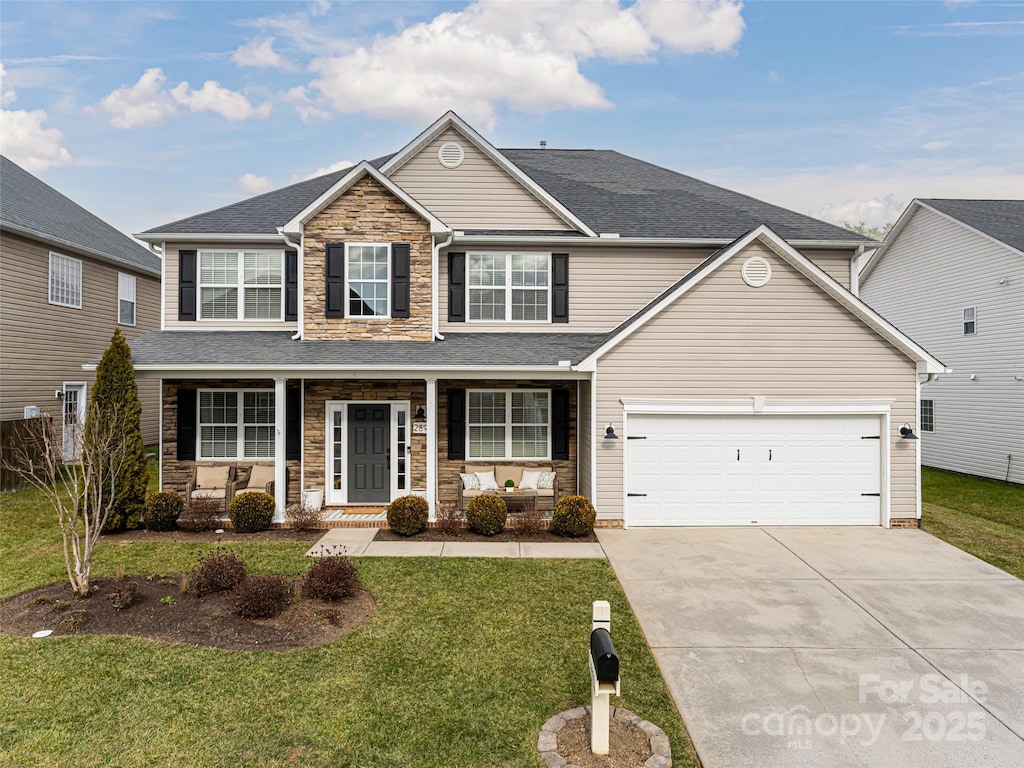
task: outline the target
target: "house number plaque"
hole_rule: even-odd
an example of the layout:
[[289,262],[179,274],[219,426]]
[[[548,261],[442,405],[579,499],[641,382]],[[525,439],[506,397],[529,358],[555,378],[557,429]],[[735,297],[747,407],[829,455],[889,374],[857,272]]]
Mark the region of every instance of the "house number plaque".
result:
[[412,425],[412,434],[427,434],[427,422],[414,422]]

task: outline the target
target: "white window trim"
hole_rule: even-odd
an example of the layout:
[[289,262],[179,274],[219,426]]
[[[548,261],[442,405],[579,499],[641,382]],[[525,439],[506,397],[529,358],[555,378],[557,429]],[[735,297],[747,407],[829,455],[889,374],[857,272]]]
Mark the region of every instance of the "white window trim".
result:
[[[344,302],[345,318],[354,320],[367,321],[379,321],[391,319],[392,301],[392,252],[391,243],[375,242],[354,242],[345,244],[344,265],[344,279],[345,291]],[[362,246],[377,247],[386,247],[387,251],[386,263],[387,269],[387,276],[385,280],[359,280],[355,282],[385,282],[387,291],[387,312],[383,315],[354,315],[350,313],[350,307],[349,286],[351,282],[349,274],[349,248]]]
[[[197,390],[196,403],[196,456],[198,461],[224,462],[233,461],[265,461],[276,460],[276,456],[262,457],[244,456],[244,447],[245,443],[244,430],[246,426],[256,426],[278,428],[284,428],[276,423],[247,424],[244,420],[244,397],[246,393],[264,393],[275,394],[275,390],[263,388],[257,389],[229,389],[207,388]],[[236,416],[236,452],[235,456],[213,457],[207,457],[202,455],[202,426],[219,426],[230,425],[226,423],[204,424],[201,419],[201,407],[202,393],[235,393],[237,397]]]
[[[977,313],[976,306],[968,306],[963,308],[962,315],[962,335],[977,335],[978,330],[977,323]],[[972,323],[973,328],[969,333],[966,328],[968,322]],[[971,314],[971,319],[968,321],[967,314],[969,310]]]
[[[50,251],[49,256],[48,281],[48,302],[52,305],[78,309],[82,309],[83,283],[84,281],[82,260],[59,253]],[[55,301],[53,289],[54,267],[55,259],[60,259],[72,264],[76,264],[78,272],[77,276],[78,280],[78,303],[72,303],[56,300]]]
[[[483,461],[524,462],[551,461],[552,423],[552,398],[550,389],[526,389],[479,388],[466,390],[466,437],[465,454],[468,461]],[[513,392],[524,393],[546,393],[548,401],[547,448],[545,455],[536,457],[512,457],[512,396]],[[505,393],[505,455],[501,457],[482,457],[472,455],[470,448],[470,429],[472,425],[469,418],[469,409],[470,396],[475,393],[483,393],[487,394],[500,393]]]
[[[118,279],[117,323],[120,325],[134,327],[137,323],[137,281],[136,276],[126,273],[118,272]],[[121,320],[121,301],[129,301],[132,305],[132,322],[128,323]],[[129,298],[121,293],[127,284],[131,286],[131,297]]]
[[[466,254],[465,278],[466,294],[466,322],[486,324],[523,324],[528,325],[551,324],[552,270],[552,252],[518,251],[503,252],[495,251],[473,251]],[[512,320],[512,291],[517,290],[541,290],[540,286],[512,286],[512,257],[517,255],[544,256],[547,261],[548,284],[544,287],[547,297],[546,306],[547,310],[545,319],[535,320]],[[470,282],[471,261],[474,256],[492,256],[499,255],[506,257],[505,282],[503,286],[472,286]],[[471,319],[469,295],[472,290],[503,290],[505,294],[505,320]]]
[[[197,256],[198,322],[214,323],[239,321],[249,323],[284,321],[286,297],[286,268],[284,251],[273,249],[225,249],[208,248],[199,250]],[[279,286],[273,285],[245,284],[245,276],[244,257],[246,253],[262,253],[279,255],[281,260],[281,282]],[[202,283],[202,253],[232,253],[236,255],[237,278],[236,283]],[[238,291],[235,318],[203,318],[202,313],[202,292],[204,288],[234,288]],[[245,293],[248,288],[256,289],[263,288],[279,288],[281,292],[280,312],[277,317],[259,318],[245,318]]]

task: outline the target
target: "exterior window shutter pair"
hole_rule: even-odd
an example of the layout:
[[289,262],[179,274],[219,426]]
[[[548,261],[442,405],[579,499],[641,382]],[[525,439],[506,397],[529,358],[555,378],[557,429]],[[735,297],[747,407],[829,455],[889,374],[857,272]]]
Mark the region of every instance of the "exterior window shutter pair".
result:
[[[411,260],[411,247],[409,243],[391,243],[392,258],[391,271],[391,296],[390,317],[395,318],[409,318],[411,305],[410,294]],[[345,284],[345,243],[332,243],[326,247],[326,302],[325,313],[327,318],[344,318],[346,297],[347,292]]]
[[[197,321],[197,250],[180,250],[179,255],[179,281],[178,285],[179,301],[178,321]],[[298,267],[296,250],[286,250],[284,254],[285,260],[285,308],[284,317],[286,321],[296,321],[298,316]]]
[[[197,428],[198,409],[197,404],[197,389],[179,388],[177,392],[177,460],[196,460]],[[301,458],[301,387],[297,383],[289,384],[286,390],[286,421],[285,428],[286,460],[297,460]]]
[[[466,460],[466,389],[449,389],[447,397],[447,419],[448,459]],[[569,460],[570,410],[570,391],[563,389],[552,390],[551,417],[551,434],[552,460]]]
[[[462,252],[448,254],[448,322],[465,322],[467,289],[466,282],[466,254]],[[552,254],[551,307],[551,322],[556,323],[569,323],[568,279],[568,254]]]

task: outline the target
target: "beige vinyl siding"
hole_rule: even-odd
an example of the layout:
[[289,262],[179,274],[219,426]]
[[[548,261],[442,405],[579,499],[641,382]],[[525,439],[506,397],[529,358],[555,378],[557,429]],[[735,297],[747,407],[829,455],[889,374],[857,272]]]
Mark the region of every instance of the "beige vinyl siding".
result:
[[[165,248],[164,263],[164,300],[165,304],[164,329],[169,330],[298,330],[297,321],[258,321],[246,320],[224,321],[199,320],[195,321],[178,321],[179,250],[289,250],[284,244],[248,244],[244,243],[232,244],[185,244],[167,243]],[[197,292],[197,314],[199,297]]]
[[588,497],[592,497],[593,441],[592,389],[591,381],[580,381],[579,385],[577,402],[578,410],[577,448],[578,452],[578,485],[580,494]]
[[[96,373],[82,370],[82,365],[103,354],[118,323],[118,273],[131,274],[136,276],[136,325],[121,327],[129,341],[159,327],[160,307],[159,281],[156,277],[100,261],[67,249],[51,248],[40,242],[4,232],[0,239],[0,419],[22,419],[25,406],[34,405],[54,415],[61,413],[60,402],[53,394],[67,382],[87,382],[87,398],[91,396]],[[51,251],[82,260],[82,309],[49,304],[49,255]],[[139,392],[143,407],[142,416],[143,439],[148,445],[158,442],[159,384],[156,380],[138,380]]]
[[[595,422],[621,428],[623,416],[622,398],[696,399],[751,398],[760,394],[773,399],[891,400],[891,517],[917,517],[916,443],[899,438],[898,426],[904,422],[916,423],[916,365],[768,249],[756,243],[710,275],[601,359],[597,368],[598,402]],[[622,518],[622,441],[595,452],[598,465],[598,508],[601,518]],[[744,260],[757,252],[772,263],[773,277],[765,287],[751,288],[743,282],[739,271]]]
[[[391,179],[448,226],[458,229],[568,230],[572,229],[535,196],[454,129],[449,129],[435,139],[391,175]],[[463,148],[465,156],[461,166],[452,169],[442,166],[438,159],[438,149],[447,141],[457,142]]]
[[[933,400],[935,431],[921,433],[922,462],[926,466],[1024,483],[1024,382],[1014,377],[1024,377],[1024,256],[933,211],[919,208],[863,283],[860,297],[954,371],[922,387],[921,398]],[[976,307],[977,334],[962,334],[962,309]]]
[[815,249],[806,248],[799,249],[804,256],[812,261],[827,274],[848,290],[850,289],[851,258],[855,255],[855,249]]

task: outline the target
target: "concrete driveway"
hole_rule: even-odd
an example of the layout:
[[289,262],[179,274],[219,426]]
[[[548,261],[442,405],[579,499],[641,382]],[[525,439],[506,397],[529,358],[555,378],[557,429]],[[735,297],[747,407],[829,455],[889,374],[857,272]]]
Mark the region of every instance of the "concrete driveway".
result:
[[[1018,768],[1024,764],[1024,582],[921,531],[874,528],[667,528],[598,531],[599,538],[643,629],[705,768],[811,766],[974,766]],[[628,658],[623,660],[623,689],[629,686]]]

